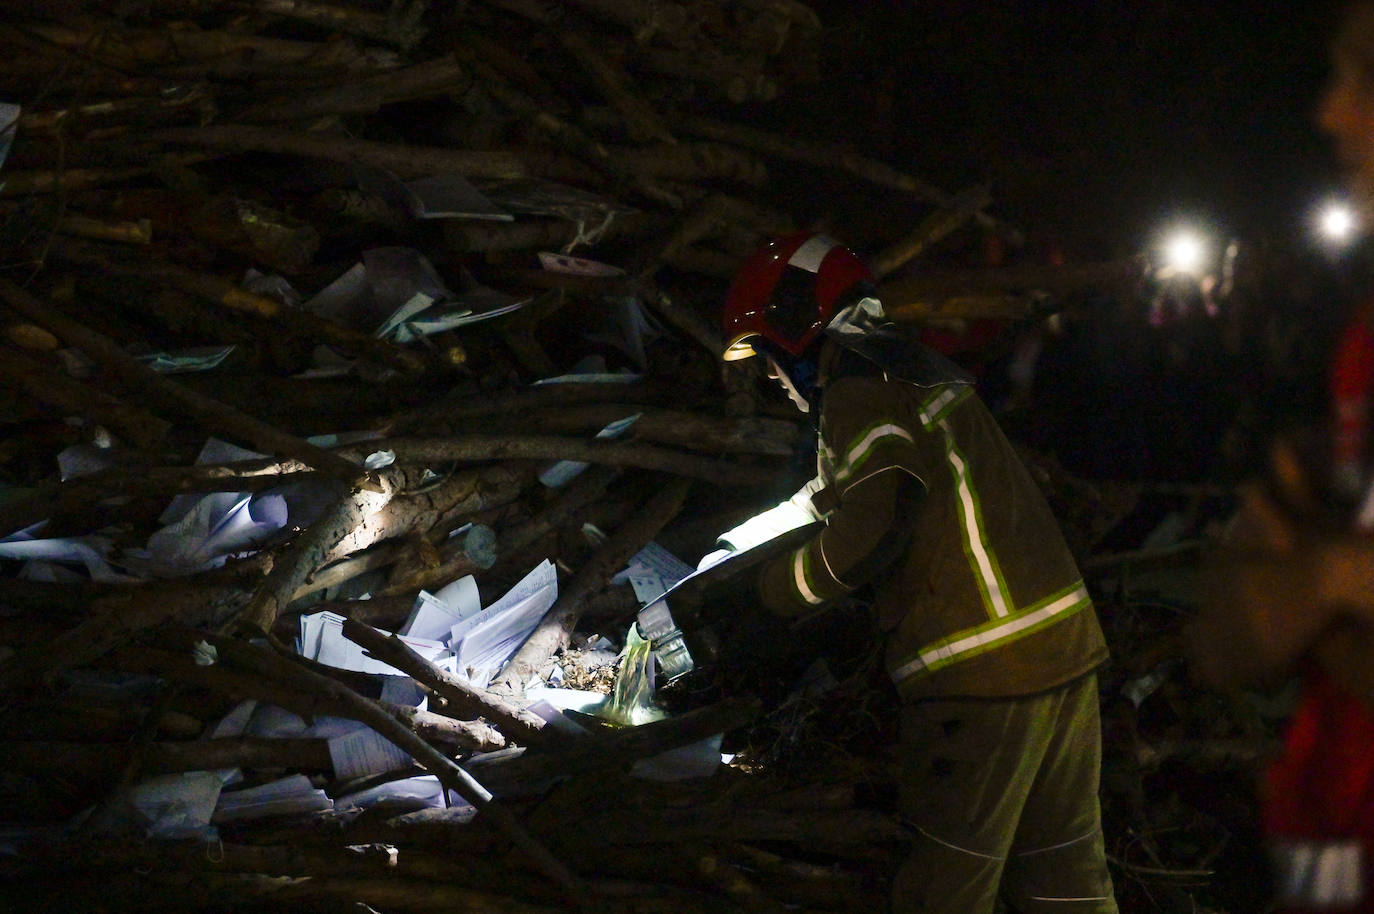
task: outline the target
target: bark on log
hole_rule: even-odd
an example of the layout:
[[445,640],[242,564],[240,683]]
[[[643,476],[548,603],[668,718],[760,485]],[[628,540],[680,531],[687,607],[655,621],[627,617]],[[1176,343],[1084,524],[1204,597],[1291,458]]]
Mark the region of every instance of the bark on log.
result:
[[684,391],[673,385],[635,382],[631,383],[589,383],[545,384],[475,396],[458,396],[436,401],[418,409],[375,421],[374,425],[387,435],[403,436],[431,428],[436,423],[448,424],[486,417],[523,414],[535,410],[554,410],[593,403],[611,403],[686,408],[701,404],[684,400]]
[[160,376],[125,352],[114,342],[51,308],[35,296],[8,280],[0,279],[0,296],[10,307],[81,349],[114,376],[142,391],[151,398],[211,429],[245,439],[269,452],[283,453],[300,458],[321,471],[342,480],[356,481],[366,473],[363,469],[317,447]]
[[453,460],[480,461],[532,459],[543,460],[570,460],[619,466],[631,466],[715,482],[727,486],[764,486],[774,477],[774,469],[750,466],[722,459],[707,458],[642,444],[542,436],[467,435],[455,439],[391,438],[376,441],[377,447],[395,451],[398,463],[432,465]]
[[243,624],[265,633],[271,631],[279,614],[295,597],[301,586],[325,563],[330,552],[337,543],[385,506],[406,478],[403,468],[392,467],[377,474],[379,492],[357,489],[347,491],[318,519],[275,559],[272,570],[255,590],[240,619]]
[[25,197],[38,194],[71,194],[84,190],[122,182],[149,174],[161,166],[185,166],[204,161],[209,157],[202,154],[152,156],[153,162],[145,165],[116,167],[90,167],[60,168],[49,170],[6,170],[4,183],[0,185],[0,197]]
[[523,694],[523,684],[546,664],[557,651],[567,646],[569,637],[581,615],[586,600],[604,587],[609,578],[622,569],[631,557],[648,542],[681,510],[691,485],[688,480],[678,479],[666,485],[644,504],[640,511],[603,544],[573,578],[532,634],[518,650],[497,678],[495,687],[516,695]]
[[451,528],[455,519],[475,514],[509,504],[517,499],[532,477],[528,468],[517,465],[500,465],[476,470],[457,473],[417,492],[399,492],[386,504],[332,547],[326,561],[339,560],[382,541],[410,533],[423,534],[442,525]]
[[959,228],[992,202],[990,190],[986,185],[978,185],[967,189],[956,195],[948,207],[941,207],[921,221],[909,234],[877,254],[871,261],[870,266],[875,277],[880,280],[897,271],[930,247]]
[[112,27],[101,21],[71,20],[68,24],[30,23],[25,27],[29,33],[59,47],[83,53],[108,66],[127,71],[162,69],[166,73],[205,73],[224,78],[239,78],[291,68],[299,73],[320,72],[372,72],[396,67],[395,53],[374,48],[362,49],[351,42],[335,41],[322,43],[270,38],[245,33],[202,29],[136,29]]
[[630,439],[716,454],[738,453],[789,457],[803,436],[799,423],[765,417],[721,417],[684,411],[623,404],[605,403],[526,412],[518,416],[465,423],[469,429],[492,433],[514,433],[517,429],[534,427],[555,434],[595,433],[609,424],[635,414],[639,416],[627,433]]
[[233,116],[235,120],[245,122],[274,122],[309,119],[330,115],[350,115],[374,113],[383,106],[392,103],[450,93],[462,94],[473,82],[466,67],[449,55],[388,73],[375,75],[359,81],[306,94],[282,95],[246,108]]
[[69,415],[80,415],[97,424],[104,425],[140,450],[152,451],[163,445],[171,426],[168,422],[101,390],[89,386],[10,346],[0,346],[0,384],[14,388]]
[[457,173],[469,178],[510,179],[538,176],[582,182],[586,170],[578,162],[547,154],[468,150],[395,144],[345,137],[246,125],[215,125],[199,128],[171,128],[149,132],[140,139],[151,144],[191,145],[236,152],[262,152],[368,165],[393,171],[402,178],[413,178],[445,173]]

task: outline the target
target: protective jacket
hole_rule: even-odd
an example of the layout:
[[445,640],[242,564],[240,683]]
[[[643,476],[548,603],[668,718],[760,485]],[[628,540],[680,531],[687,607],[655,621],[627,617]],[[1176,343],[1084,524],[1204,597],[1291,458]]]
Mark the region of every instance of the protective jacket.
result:
[[903,697],[1009,697],[1052,689],[1092,670],[1107,657],[1107,648],[1087,591],[1047,503],[1017,455],[964,376],[932,368],[934,354],[903,340],[903,358],[879,336],[866,335],[864,345],[845,352],[838,375],[825,380],[820,405],[817,478],[790,502],[806,501],[825,525],[806,545],[766,566],[759,581],[763,604],[784,616],[806,614],[870,581],[875,584],[875,608],[887,635],[886,666]]

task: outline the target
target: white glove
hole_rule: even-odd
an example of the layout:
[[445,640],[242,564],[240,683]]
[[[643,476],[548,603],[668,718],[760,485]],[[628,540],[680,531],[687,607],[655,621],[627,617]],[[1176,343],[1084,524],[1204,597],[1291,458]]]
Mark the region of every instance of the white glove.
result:
[[722,548],[711,552],[702,557],[697,564],[697,571],[703,571],[712,567],[732,555],[734,550],[727,548]]

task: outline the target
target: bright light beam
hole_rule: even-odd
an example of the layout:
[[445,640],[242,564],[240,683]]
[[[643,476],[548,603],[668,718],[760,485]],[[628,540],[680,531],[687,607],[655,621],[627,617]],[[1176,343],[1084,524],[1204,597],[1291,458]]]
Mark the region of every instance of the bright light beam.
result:
[[1329,203],[1321,211],[1318,223],[1322,236],[1327,240],[1334,243],[1343,243],[1349,241],[1355,233],[1358,226],[1354,212],[1348,205],[1341,203]]
[[1204,245],[1200,237],[1189,231],[1179,231],[1166,240],[1163,248],[1164,258],[1164,266],[1177,273],[1186,274],[1196,273],[1202,265],[1204,257]]

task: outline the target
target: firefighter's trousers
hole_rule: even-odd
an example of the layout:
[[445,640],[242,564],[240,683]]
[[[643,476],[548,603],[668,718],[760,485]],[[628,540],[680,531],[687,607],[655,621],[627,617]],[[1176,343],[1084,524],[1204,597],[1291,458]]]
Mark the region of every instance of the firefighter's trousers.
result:
[[1091,674],[1058,689],[1036,696],[997,700],[939,699],[909,703],[902,709],[900,743],[902,754],[901,809],[915,830],[915,845],[893,884],[893,910],[899,914],[991,914],[999,893],[1019,914],[1117,914],[1105,858],[1098,793],[1101,756],[1101,735],[1096,676]]

